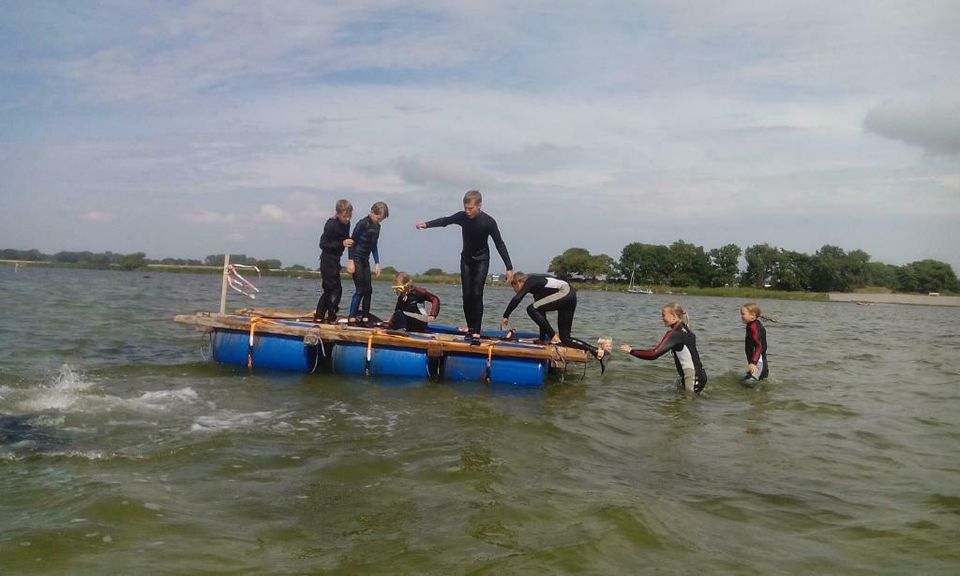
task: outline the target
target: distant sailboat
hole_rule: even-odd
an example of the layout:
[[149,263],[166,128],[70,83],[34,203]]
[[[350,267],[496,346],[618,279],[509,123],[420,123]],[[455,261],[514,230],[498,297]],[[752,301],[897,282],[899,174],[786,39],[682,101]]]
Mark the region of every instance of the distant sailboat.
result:
[[633,294],[653,294],[652,290],[649,289],[636,287],[634,284],[634,279],[636,264],[635,264],[631,273],[630,282],[627,292]]

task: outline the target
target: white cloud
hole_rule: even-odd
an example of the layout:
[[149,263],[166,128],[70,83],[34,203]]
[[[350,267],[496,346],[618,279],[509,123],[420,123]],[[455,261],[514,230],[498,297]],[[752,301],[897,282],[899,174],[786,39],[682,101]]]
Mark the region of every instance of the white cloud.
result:
[[236,214],[201,210],[199,211],[185,213],[180,216],[183,221],[201,224],[228,224],[236,222],[238,218]]
[[114,221],[115,215],[109,212],[97,211],[89,211],[84,213],[80,214],[80,220],[90,223],[109,223]]
[[262,221],[282,223],[288,222],[292,219],[289,213],[285,210],[274,204],[266,204],[261,206],[257,215],[257,218]]
[[863,121],[864,128],[881,136],[923,148],[927,152],[935,154],[960,154],[960,93],[952,96],[945,96],[937,98],[916,98],[884,101],[870,110]]

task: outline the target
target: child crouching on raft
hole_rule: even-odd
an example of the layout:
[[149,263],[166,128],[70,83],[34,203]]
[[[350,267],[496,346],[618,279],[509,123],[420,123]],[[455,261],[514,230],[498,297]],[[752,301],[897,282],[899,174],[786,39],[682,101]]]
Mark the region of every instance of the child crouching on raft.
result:
[[[428,323],[435,321],[440,309],[440,301],[438,297],[424,288],[415,285],[410,274],[402,272],[395,275],[393,290],[398,296],[394,314],[387,324],[390,328],[415,332],[426,332]],[[428,313],[425,306],[428,301],[432,305]]]

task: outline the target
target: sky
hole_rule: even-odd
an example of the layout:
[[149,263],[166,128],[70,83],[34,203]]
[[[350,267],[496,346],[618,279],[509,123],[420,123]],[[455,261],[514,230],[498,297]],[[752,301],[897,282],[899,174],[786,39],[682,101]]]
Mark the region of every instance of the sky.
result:
[[[356,221],[379,199],[391,207],[379,241],[382,264],[416,273],[430,268],[459,269],[460,229],[415,230],[415,223],[458,212],[467,189],[483,192],[483,209],[497,220],[517,270],[543,272],[553,257],[574,246],[618,259],[627,243],[669,244],[681,239],[710,249],[733,243],[743,248],[760,243],[811,254],[826,244],[867,251],[874,261],[900,265],[929,257],[948,262],[960,273],[960,2],[954,0],[648,1],[365,1],[62,1],[0,0],[0,248],[130,253],[145,252],[148,258],[197,258],[227,252],[316,267],[319,233],[340,197],[353,201]],[[490,272],[504,270],[495,255]]]

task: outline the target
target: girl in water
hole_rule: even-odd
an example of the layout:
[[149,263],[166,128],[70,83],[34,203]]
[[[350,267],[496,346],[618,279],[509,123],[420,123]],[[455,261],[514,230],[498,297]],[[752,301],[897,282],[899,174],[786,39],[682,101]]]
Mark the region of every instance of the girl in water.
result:
[[689,392],[700,393],[707,383],[707,375],[701,363],[698,351],[696,347],[696,335],[688,328],[688,317],[683,308],[676,301],[663,306],[661,310],[661,317],[664,325],[670,328],[656,347],[649,349],[635,349],[626,344],[621,346],[620,350],[638,358],[649,360],[657,359],[669,351],[673,353],[676,368],[679,375],[678,386]]
[[742,321],[746,326],[744,348],[748,364],[744,376],[744,381],[754,381],[766,379],[768,375],[766,330],[761,320],[775,321],[763,315],[757,303],[746,303],[740,309],[740,316]]

